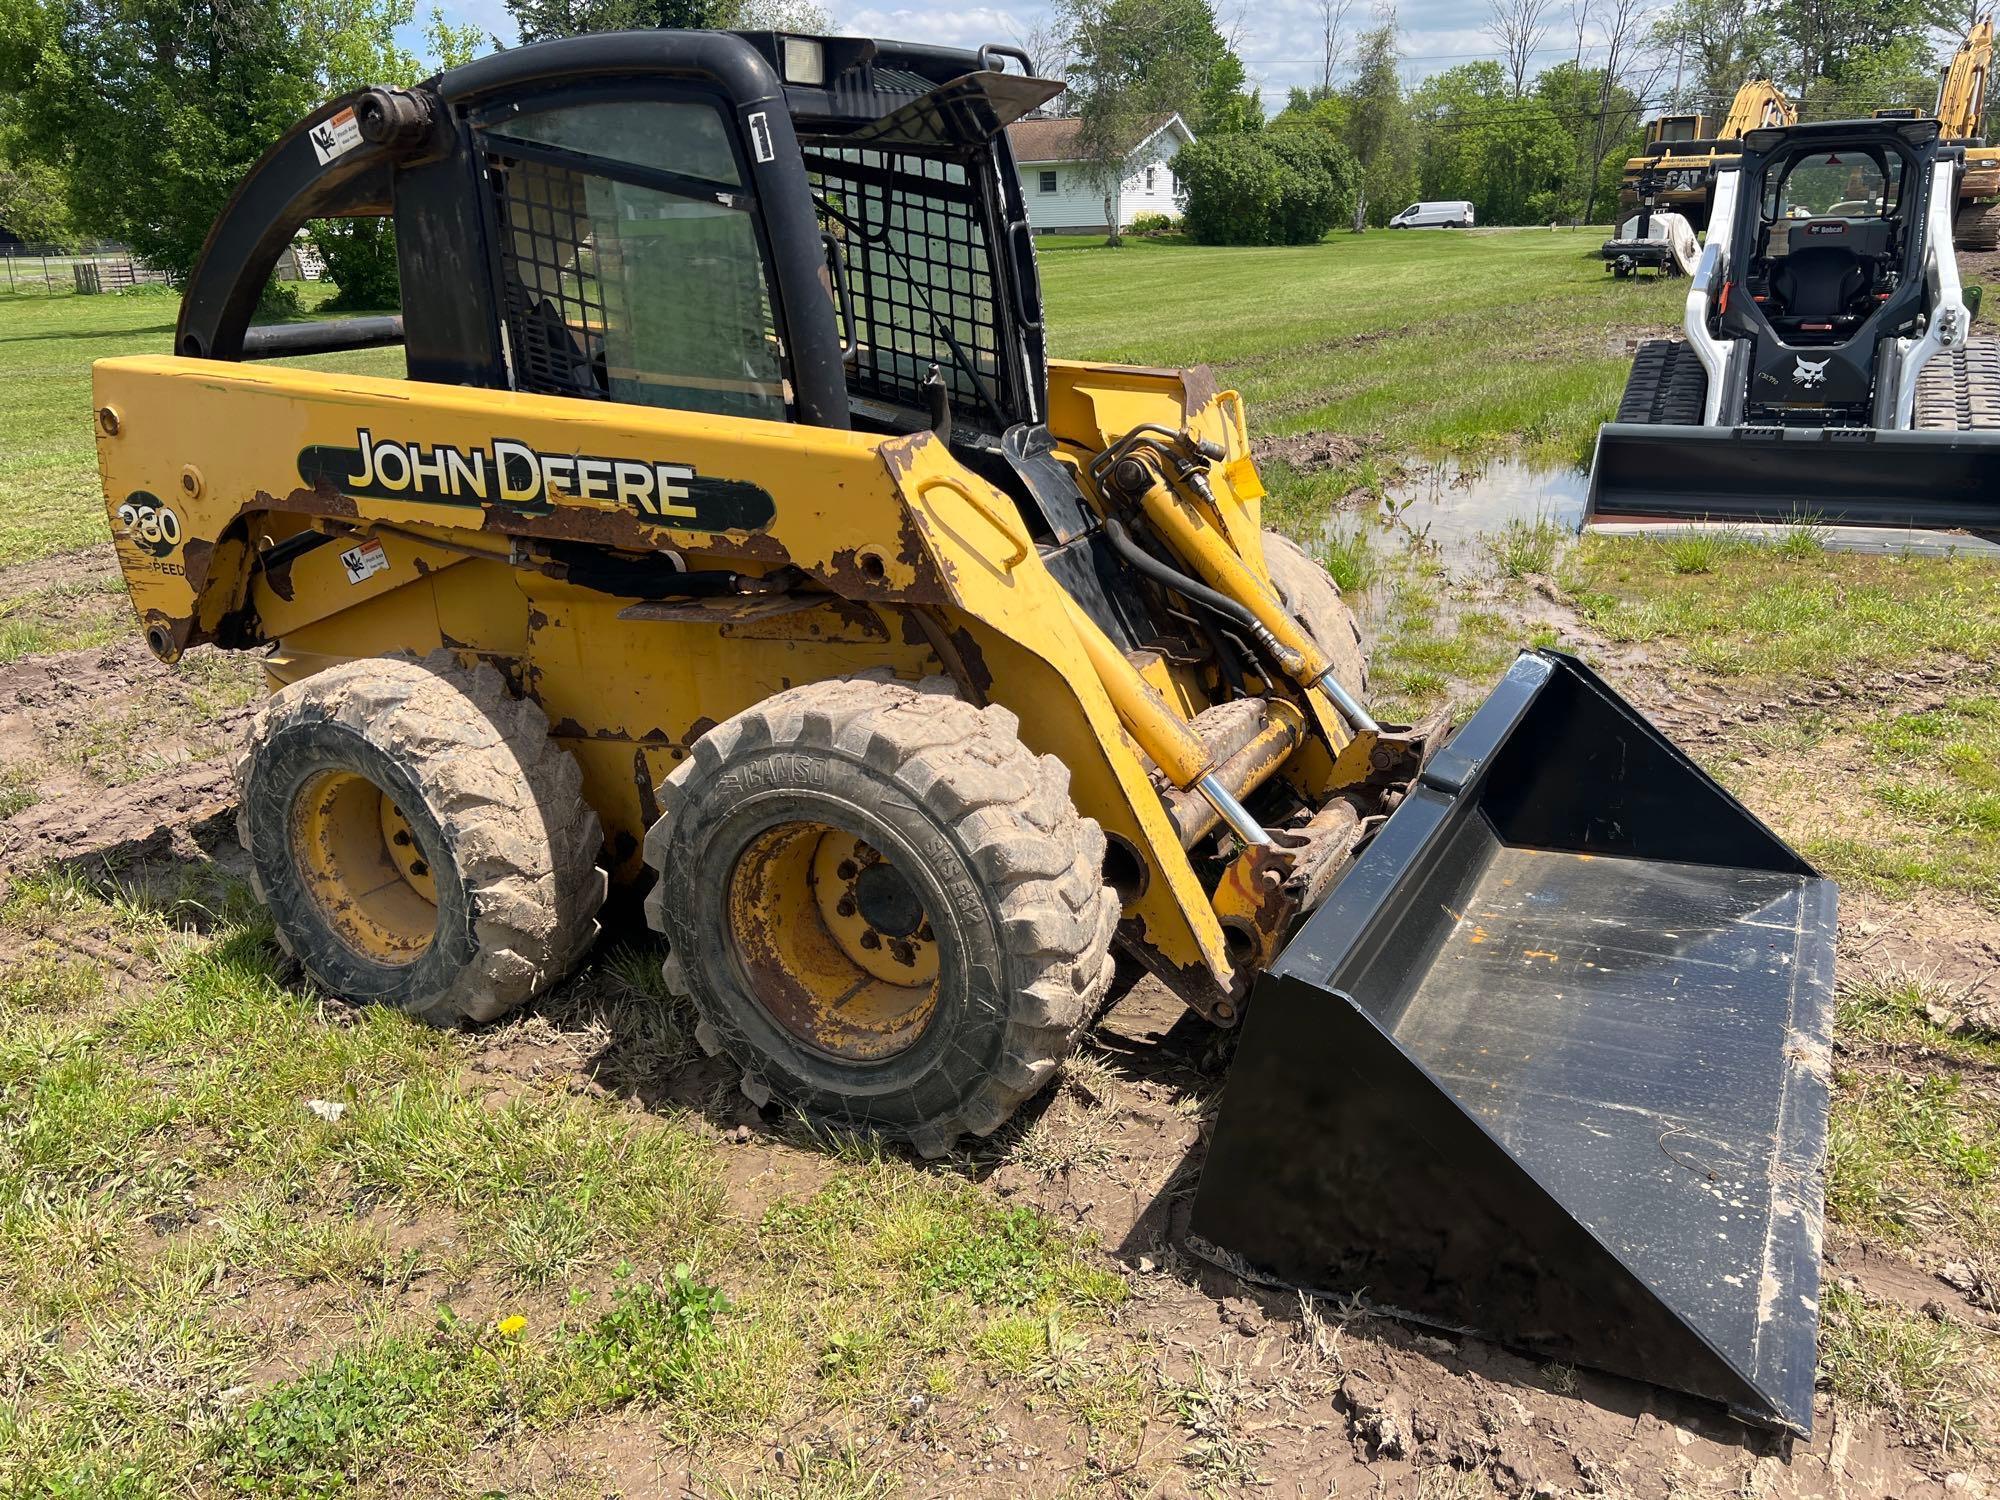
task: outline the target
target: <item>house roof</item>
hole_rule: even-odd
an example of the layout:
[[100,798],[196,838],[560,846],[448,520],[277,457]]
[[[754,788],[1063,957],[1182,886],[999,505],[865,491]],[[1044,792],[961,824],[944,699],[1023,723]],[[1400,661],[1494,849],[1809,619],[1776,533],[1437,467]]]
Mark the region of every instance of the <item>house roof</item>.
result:
[[[1081,118],[1031,118],[1018,121],[1006,128],[1016,161],[1023,163],[1068,162],[1082,160],[1076,141],[1082,126]],[[1154,115],[1143,123],[1128,151],[1134,150],[1169,126],[1178,123],[1182,133],[1191,140],[1192,136],[1177,112]]]

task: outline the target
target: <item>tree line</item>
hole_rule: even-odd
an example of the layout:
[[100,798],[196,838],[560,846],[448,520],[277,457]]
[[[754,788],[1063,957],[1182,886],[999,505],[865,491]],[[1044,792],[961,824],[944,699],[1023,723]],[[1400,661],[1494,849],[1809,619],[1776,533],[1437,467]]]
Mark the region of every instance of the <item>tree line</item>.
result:
[[[1381,224],[1416,200],[1468,200],[1484,225],[1599,221],[1615,213],[1624,163],[1642,145],[1644,121],[1660,113],[1700,113],[1719,123],[1740,84],[1760,76],[1777,80],[1808,119],[1860,116],[1882,107],[1932,107],[1939,63],[1963,37],[1985,0],[1504,0],[1489,0],[1484,31],[1494,56],[1455,64],[1409,85],[1398,13],[1386,2],[1356,23],[1352,0],[1317,0],[1316,24],[1299,48],[1318,74],[1269,116],[1207,0],[1061,0],[1050,21],[1024,38],[1045,73],[1072,84],[1057,108],[1079,114],[1094,174],[1109,187],[1144,119],[1177,108],[1198,137],[1175,164],[1188,193],[1187,229],[1196,238],[1243,243],[1297,242],[1318,219],[1345,219],[1353,230]],[[1326,183],[1332,183],[1339,213],[1327,210]]]

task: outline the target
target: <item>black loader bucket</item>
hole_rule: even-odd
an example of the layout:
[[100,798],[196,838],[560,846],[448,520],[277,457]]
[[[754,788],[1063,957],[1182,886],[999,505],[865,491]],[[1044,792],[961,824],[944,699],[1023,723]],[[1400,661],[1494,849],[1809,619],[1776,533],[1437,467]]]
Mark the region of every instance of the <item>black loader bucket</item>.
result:
[[1591,473],[1586,520],[1665,519],[1788,522],[1807,516],[1823,524],[1888,526],[2000,533],[2000,431],[1744,428],[1614,423],[1601,427]]
[[1255,988],[1191,1216],[1192,1248],[1249,1278],[1362,1298],[1382,1311],[1715,1399],[1751,1421],[1807,1432],[1811,1422],[1831,1040],[1836,890],[1578,661],[1531,651],[1426,768],[1408,797]]

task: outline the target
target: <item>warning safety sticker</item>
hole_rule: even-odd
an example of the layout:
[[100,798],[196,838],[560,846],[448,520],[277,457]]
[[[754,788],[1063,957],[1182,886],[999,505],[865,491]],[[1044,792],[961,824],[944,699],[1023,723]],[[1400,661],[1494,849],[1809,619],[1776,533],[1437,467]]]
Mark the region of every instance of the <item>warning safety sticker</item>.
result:
[[352,107],[343,109],[324,121],[312,127],[309,133],[319,164],[324,165],[362,144],[362,136]]
[[388,568],[389,560],[382,545],[378,540],[370,539],[349,550],[343,552],[339,555],[351,584],[359,584],[377,572]]

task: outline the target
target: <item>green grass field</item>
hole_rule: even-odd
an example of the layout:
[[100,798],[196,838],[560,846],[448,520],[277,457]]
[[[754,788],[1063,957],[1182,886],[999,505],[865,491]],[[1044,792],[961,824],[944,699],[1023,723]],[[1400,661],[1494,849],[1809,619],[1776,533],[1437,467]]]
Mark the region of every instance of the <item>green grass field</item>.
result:
[[1116,250],[1088,238],[1044,238],[1038,242],[1056,355],[1166,365],[1208,362],[1246,397],[1254,431],[1276,434],[1318,429],[1379,437],[1384,451],[1475,457],[1518,447],[1539,462],[1586,462],[1596,427],[1614,410],[1631,359],[1625,341],[1678,323],[1685,282],[1615,282],[1592,254],[1604,230],[1344,235],[1310,247],[1238,249],[1131,240]]

